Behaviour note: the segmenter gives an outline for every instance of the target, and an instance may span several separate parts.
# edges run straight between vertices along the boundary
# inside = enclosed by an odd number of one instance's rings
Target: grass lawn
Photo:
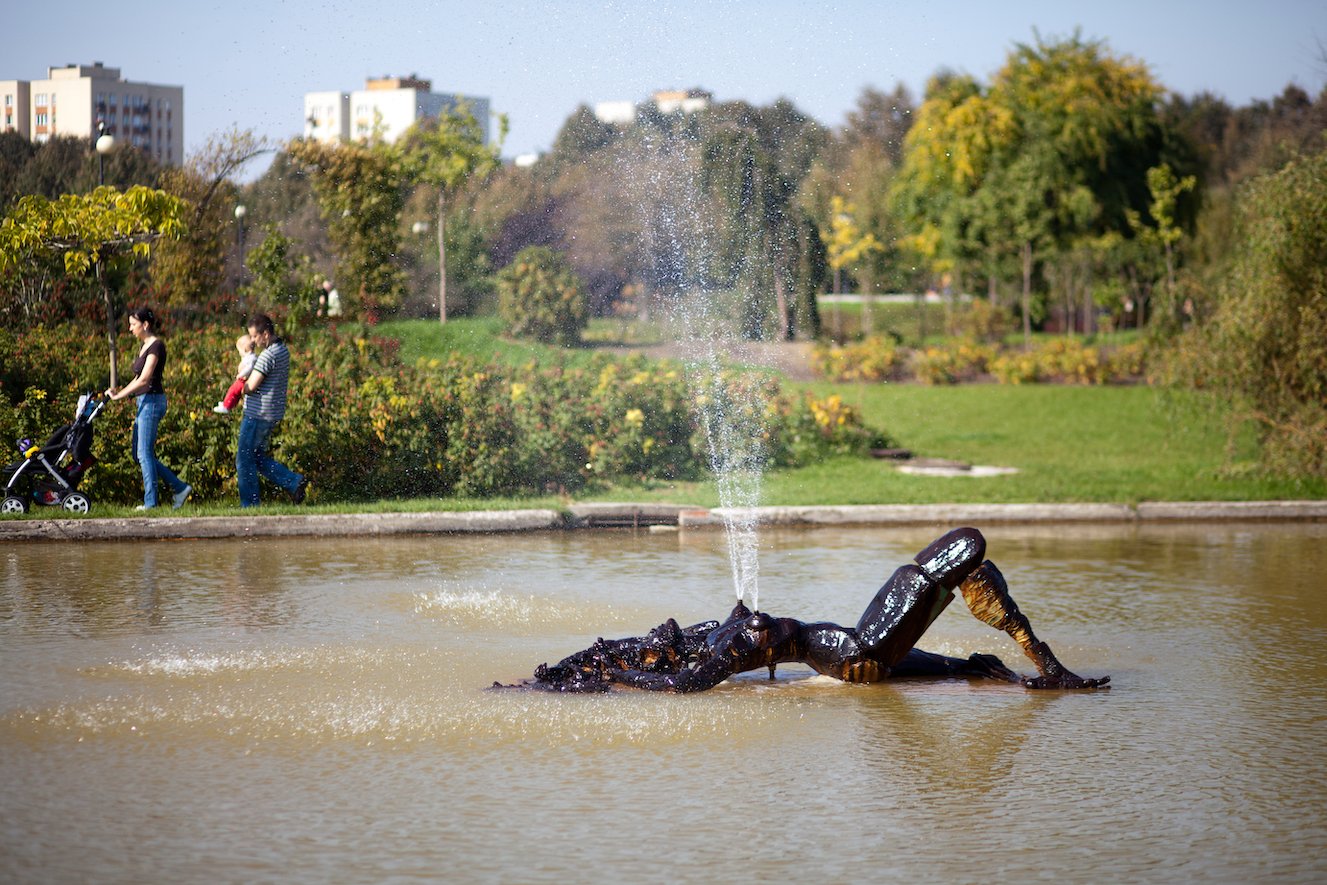
[[[891,461],[857,458],[831,458],[817,464],[765,475],[763,500],[770,505],[1021,502],[1136,502],[1148,500],[1254,500],[1327,498],[1327,480],[1290,481],[1264,477],[1257,472],[1253,437],[1247,433],[1231,445],[1220,413],[1199,393],[1134,386],[844,384],[818,383],[788,386],[824,397],[835,392],[860,409],[868,425],[883,429],[900,445],[917,455],[1019,469],[1017,474],[989,477],[923,477],[898,473]],[[588,358],[594,349],[570,350],[501,340],[496,318],[474,318],[441,324],[415,321],[384,323],[379,332],[401,338],[404,359],[438,355],[453,349],[512,365],[557,357],[575,361]],[[578,495],[578,500],[629,500],[718,505],[713,482],[612,487]],[[443,501],[440,509],[474,509],[474,502]],[[556,501],[544,498],[528,506],[549,506]],[[616,331],[616,321],[612,326],[599,331],[601,338]]]
[[[1219,416],[1193,394],[1132,387],[962,385],[948,388],[913,385],[841,385],[820,383],[804,386],[821,396],[836,392],[861,409],[870,425],[885,428],[899,444],[918,456],[952,459],[975,464],[1018,468],[1019,473],[992,477],[925,477],[898,473],[891,461],[840,457],[797,469],[767,473],[762,502],[776,506],[866,504],[1104,502],[1133,504],[1142,501],[1318,499],[1327,497],[1327,484],[1321,480],[1297,482],[1264,478],[1253,470],[1252,438],[1238,440],[1233,458],[1226,458],[1227,437]],[[646,500],[717,505],[717,494],[712,483],[634,490],[615,489],[593,497],[598,500]]]

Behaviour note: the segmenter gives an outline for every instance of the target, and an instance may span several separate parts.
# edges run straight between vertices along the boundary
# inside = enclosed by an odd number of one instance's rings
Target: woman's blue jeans
[[[270,452],[271,438],[275,423],[245,415],[241,421],[236,456],[236,465],[241,507],[257,506],[260,502],[259,475],[267,478],[288,493],[294,494],[303,478],[272,458]]]
[[[137,411],[132,436],[132,446],[135,459],[141,467],[144,489],[144,506],[150,509],[159,504],[158,483],[163,482],[176,494],[187,486],[170,469],[156,458],[155,449],[159,426],[167,410],[167,397],[163,394],[142,394],[137,397]]]

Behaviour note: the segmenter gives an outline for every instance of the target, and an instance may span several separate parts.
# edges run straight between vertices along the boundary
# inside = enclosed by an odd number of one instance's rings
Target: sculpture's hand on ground
[[[1084,678],[1067,671],[1062,671],[1055,675],[1041,675],[1024,679],[1022,684],[1029,689],[1086,689],[1109,688],[1110,677],[1092,678]]]

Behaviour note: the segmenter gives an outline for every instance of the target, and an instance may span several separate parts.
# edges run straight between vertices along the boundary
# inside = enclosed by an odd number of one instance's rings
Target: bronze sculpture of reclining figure
[[[879,590],[853,629],[827,622],[808,623],[751,611],[739,602],[725,622],[708,621],[683,629],[672,618],[645,636],[599,641],[553,666],[541,665],[526,686],[557,691],[603,691],[614,685],[673,692],[708,690],[734,674],[768,667],[772,679],[779,663],[802,663],[819,673],[849,682],[866,683],[907,676],[975,676],[1022,683],[1027,687],[1075,689],[1108,687],[1109,677],[1082,678],[1065,669],[1046,643],[1039,641],[1009,593],[1002,575],[991,561],[983,561],[986,540],[975,528],[957,528],[923,549],[912,563],[899,568]],[[912,647],[952,599],[957,588],[976,618],[1011,635],[1037,667],[1038,676],[1021,678],[992,655],[975,654],[965,660],[929,653]]]

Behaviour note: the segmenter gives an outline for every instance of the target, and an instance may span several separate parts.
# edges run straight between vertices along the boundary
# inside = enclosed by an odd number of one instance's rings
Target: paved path
[[[681,505],[617,503],[574,504],[565,511],[547,509],[503,511],[190,517],[69,518],[0,520],[0,542],[27,540],[74,541],[158,538],[163,539],[292,536],[324,537],[407,534],[528,531],[612,527],[675,527],[680,530],[717,528],[723,526],[725,511]],[[1238,521],[1327,521],[1327,501],[1202,502],[1159,502],[1136,504],[969,504],[772,507],[754,508],[759,523],[785,525],[962,525],[1073,523],[1140,523]]]

